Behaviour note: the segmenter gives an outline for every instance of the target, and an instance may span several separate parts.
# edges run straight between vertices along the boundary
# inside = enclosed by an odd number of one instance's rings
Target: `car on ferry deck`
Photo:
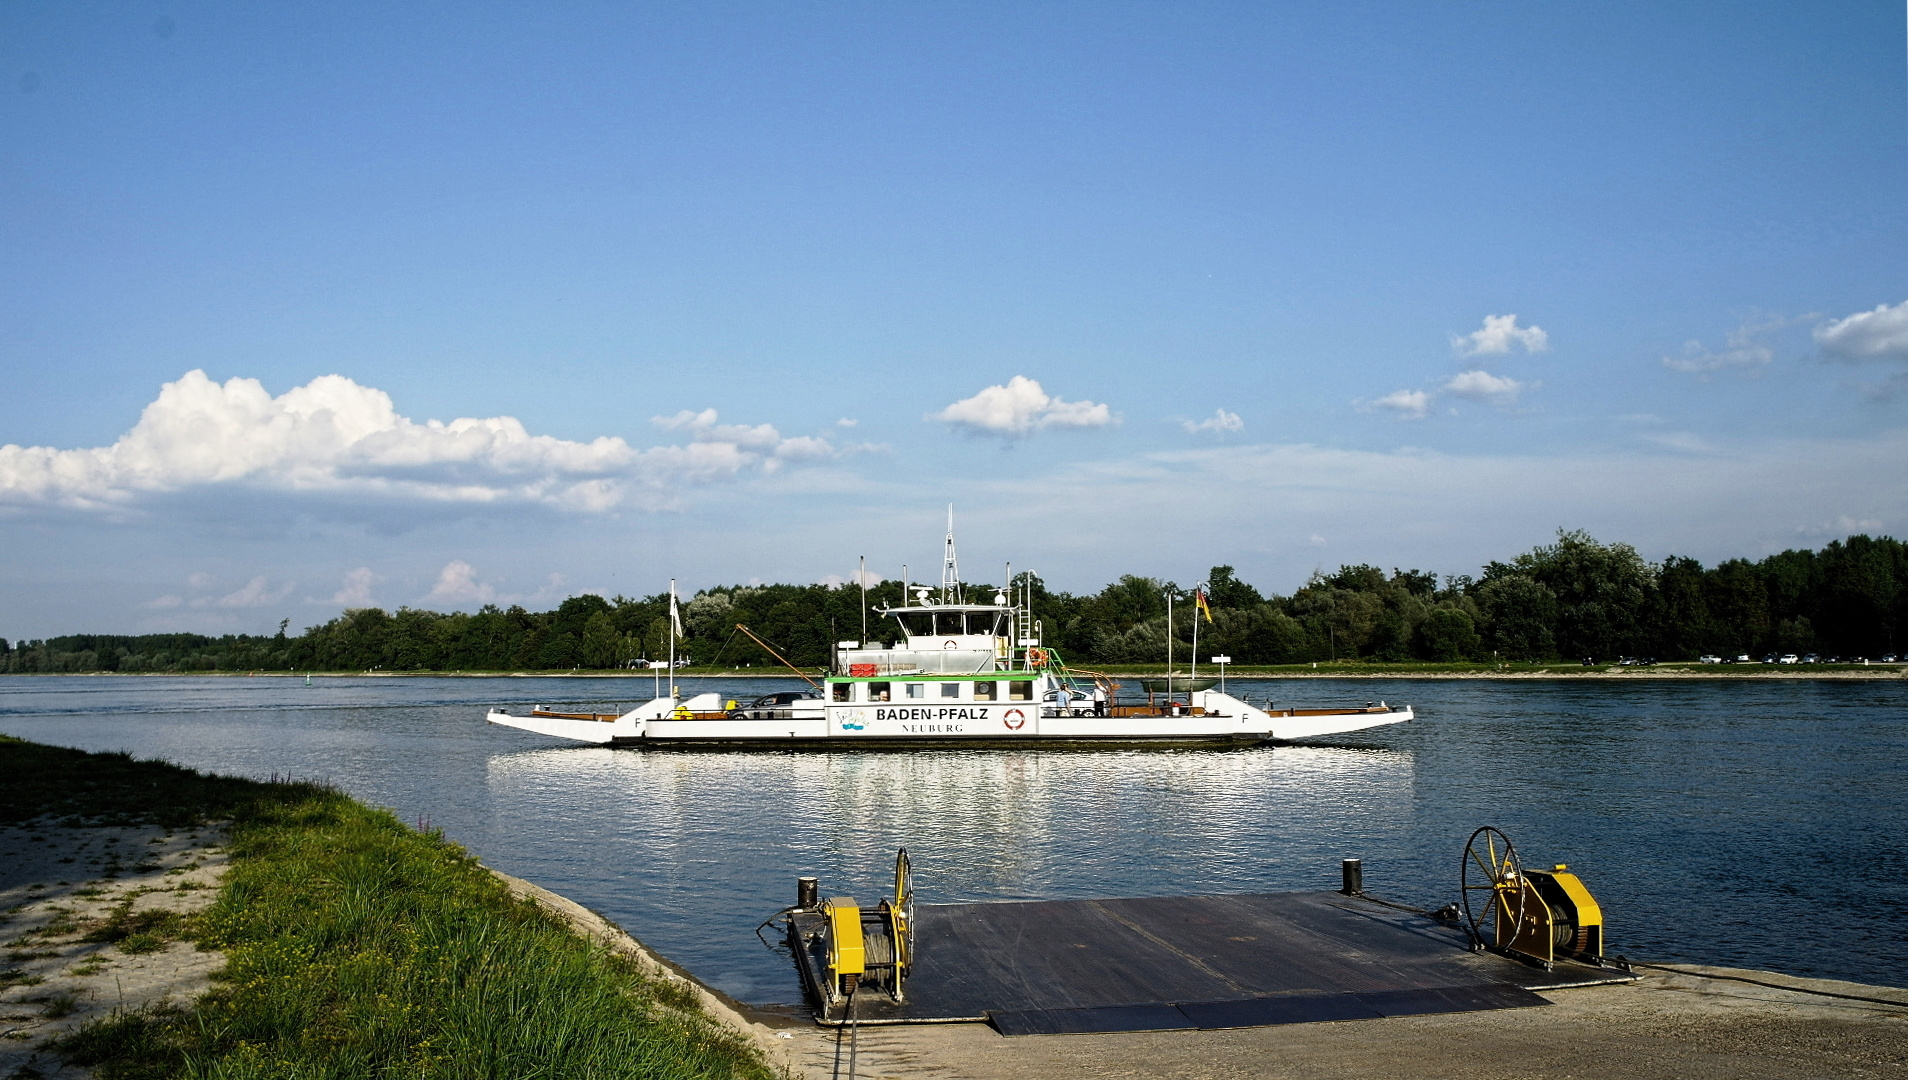
[[[727,719],[792,719],[797,710],[813,711],[819,709],[823,695],[813,690],[778,692],[760,697],[746,704],[740,704],[726,711]]]

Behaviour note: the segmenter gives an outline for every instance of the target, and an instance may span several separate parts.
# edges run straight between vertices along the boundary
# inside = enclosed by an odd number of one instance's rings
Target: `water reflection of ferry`
[[[857,641],[837,642],[829,674],[806,690],[773,694],[743,704],[708,693],[683,699],[676,689],[622,715],[565,712],[539,707],[525,717],[492,709],[489,722],[573,741],[632,746],[892,748],[945,745],[1243,745],[1317,738],[1410,720],[1412,709],[1382,704],[1336,709],[1262,709],[1212,687],[1215,680],[1178,677],[1149,681],[1143,698],[1121,698],[1121,684],[1100,673],[1073,668],[1042,642],[1041,626],[1031,616],[1031,582],[995,594],[989,603],[966,603],[958,576],[950,527],[940,592],[925,586],[905,590],[902,605],[877,610],[897,623],[904,637],[891,645]]]

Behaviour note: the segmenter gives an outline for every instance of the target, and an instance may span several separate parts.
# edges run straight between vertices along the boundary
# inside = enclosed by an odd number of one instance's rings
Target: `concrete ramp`
[[[1462,931],[1424,916],[1338,893],[1278,893],[1219,896],[928,905],[916,910],[914,968],[901,1004],[873,990],[856,996],[855,1019],[862,1024],[990,1021],[1006,1035],[1259,1026],[1548,1005],[1537,991],[1632,980],[1628,973],[1562,962],[1549,971],[1488,953],[1471,953]],[[812,999],[823,978],[818,916],[797,913],[791,936]],[[846,1009],[840,1004],[816,1012],[823,1023],[844,1022]]]

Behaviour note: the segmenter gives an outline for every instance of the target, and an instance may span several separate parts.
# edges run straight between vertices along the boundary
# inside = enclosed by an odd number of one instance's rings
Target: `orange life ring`
[[[1035,664],[1043,664],[1047,662],[1047,651],[1041,648],[1035,647],[1030,647],[1027,654],[1028,662]]]

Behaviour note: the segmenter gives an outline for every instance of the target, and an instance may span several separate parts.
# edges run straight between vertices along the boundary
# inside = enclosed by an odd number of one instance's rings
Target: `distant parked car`
[[[1795,664],[1800,662],[1799,657],[1795,654],[1784,654],[1776,661],[1781,664]]]
[[[1811,664],[1819,663],[1823,662],[1821,657],[1817,654],[1811,653],[1802,657],[1801,662]]]
[[[1750,654],[1740,654],[1735,658],[1734,662],[1739,663],[1747,663],[1752,662]]]
[[[1899,661],[1897,654],[1884,654],[1878,661],[1882,663],[1895,663]]]
[[[1699,658],[1699,663],[1706,664],[1720,664],[1724,662],[1719,656],[1706,654]]]

